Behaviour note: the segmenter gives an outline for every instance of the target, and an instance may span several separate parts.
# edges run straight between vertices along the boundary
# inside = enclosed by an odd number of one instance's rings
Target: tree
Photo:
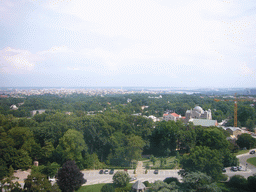
[[[169,183],[174,182],[178,185],[180,185],[180,183],[178,179],[179,178],[173,177],[168,177],[163,180],[163,181],[168,184],[171,184]]]
[[[201,129],[198,131],[197,138],[197,145],[206,146],[210,148],[211,149],[223,150],[227,148],[229,144],[225,136],[221,130],[217,128],[211,128],[207,129]]]
[[[250,191],[252,192],[255,191],[256,181],[256,175],[252,175],[254,176],[249,176],[247,179],[249,192]]]
[[[63,160],[74,160],[77,162],[81,162],[82,160],[82,156],[81,152],[83,151],[87,151],[87,147],[83,138],[83,134],[75,130],[69,129],[60,140],[59,143],[59,144],[56,149],[61,155]]]
[[[34,172],[30,175],[29,175],[25,181],[25,183],[24,188],[26,192],[38,192],[42,191],[53,192],[60,192],[60,189],[56,188],[56,185],[54,188],[52,187],[50,182],[45,175],[42,174],[38,172]]]
[[[192,149],[190,154],[188,155],[184,155],[181,161],[181,164],[183,168],[187,172],[194,172],[199,171],[207,174],[212,176],[213,179],[218,179],[221,177],[223,164],[222,163],[222,159],[220,153],[216,150],[212,150],[208,147],[202,146],[198,146],[193,149]]]
[[[236,142],[239,146],[241,148],[247,147],[245,148],[249,149],[255,146],[256,142],[256,139],[251,136],[250,134],[245,133],[240,135],[239,135],[237,140]]]
[[[48,162],[46,166],[45,166],[41,169],[41,173],[42,173],[47,176],[51,177],[55,176],[57,172],[60,167],[60,165],[58,163],[54,162],[52,163]]]
[[[253,120],[251,119],[247,119],[246,123],[246,127],[252,132],[254,132],[255,124]]]
[[[150,161],[153,163],[153,167],[154,166],[157,160],[155,156],[154,158],[154,155],[151,155],[150,157]]]
[[[216,184],[215,182],[214,184],[212,178],[204,173],[200,172],[193,172],[186,174],[183,178],[183,187],[188,191],[196,191],[215,192],[219,192],[221,191]]]
[[[115,191],[114,187],[110,184],[108,184],[104,185],[101,189],[101,192],[115,192]]]
[[[152,188],[152,192],[159,192],[157,191],[166,192],[178,192],[179,186],[174,182],[170,182],[172,183],[168,184],[165,182],[158,180],[154,182],[151,187]]]
[[[113,179],[113,183],[118,187],[124,187],[129,183],[130,179],[130,177],[128,173],[124,171],[118,171],[114,174]]]
[[[56,176],[57,180],[57,183],[60,189],[64,192],[72,192],[79,189],[81,186],[81,185],[85,183],[86,181],[83,177],[84,174],[80,172],[79,168],[76,166],[75,161],[70,161],[70,160],[65,163],[64,163],[62,168],[60,168]]]
[[[15,178],[13,174],[14,172],[14,168],[13,170],[12,166],[9,167],[9,172],[6,178],[4,178],[1,182],[1,187],[2,185],[5,190],[6,191],[10,191],[17,192],[22,191],[21,186],[16,180],[15,184],[13,181],[14,179],[18,179],[16,176]]]
[[[151,143],[152,151],[154,155],[162,156],[166,155],[166,152],[168,148],[170,151],[174,151],[176,150],[176,146],[178,135],[178,128],[175,122],[174,121],[170,121],[166,122],[167,121],[161,121],[163,122],[159,122],[154,130],[153,130],[150,141]]]
[[[140,136],[132,136],[127,139],[128,141],[126,148],[126,153],[128,161],[130,161],[134,159],[137,160],[141,157],[141,154],[143,150],[143,148],[145,145],[145,143]]]
[[[247,187],[247,182],[246,178],[242,177],[244,176],[239,175],[235,175],[231,177],[228,183],[229,186],[233,188],[242,189],[246,189]],[[254,188],[255,190],[255,187]]]

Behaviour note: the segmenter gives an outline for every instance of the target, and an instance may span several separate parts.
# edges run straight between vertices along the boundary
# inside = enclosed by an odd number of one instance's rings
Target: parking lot
[[[154,174],[154,170],[149,170],[147,174],[133,174],[133,170],[128,170],[130,177],[134,177],[138,178],[134,181],[132,181],[132,183],[137,181],[138,180],[142,181],[142,182],[145,181],[153,182],[156,180],[163,180],[167,177],[176,177],[180,179],[182,178],[178,175],[178,171],[180,170],[159,170],[159,172],[158,174]],[[82,171],[83,175],[84,173],[84,178],[87,179],[87,183],[84,185],[88,185],[102,183],[111,183],[113,175],[107,174],[99,174],[99,171],[101,170],[93,170],[89,171]],[[115,172],[118,171],[118,170],[115,170]],[[123,171],[124,170],[119,170],[121,171]]]

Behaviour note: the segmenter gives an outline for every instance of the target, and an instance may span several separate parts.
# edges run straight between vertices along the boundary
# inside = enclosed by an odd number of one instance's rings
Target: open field
[[[158,168],[160,167],[161,163],[160,158],[157,158],[157,162],[156,160],[154,167],[152,161],[148,160],[150,159],[143,161],[143,167],[146,167],[147,163],[149,165],[151,169]],[[166,159],[166,163],[163,164],[163,168],[168,167],[168,168],[171,167],[175,168],[176,164],[175,162],[176,158],[174,155],[173,157],[164,158]]]
[[[99,184],[91,185],[83,186],[77,191],[75,192],[100,192],[102,187],[107,184],[105,183],[101,183],[103,184]],[[132,187],[133,183],[129,183],[128,186],[131,187]],[[108,185],[113,185],[112,183],[108,183]]]
[[[255,166],[256,166],[256,157],[251,158],[247,159],[247,162]]]
[[[251,150],[241,150],[236,153],[234,153],[235,156],[247,153]]]

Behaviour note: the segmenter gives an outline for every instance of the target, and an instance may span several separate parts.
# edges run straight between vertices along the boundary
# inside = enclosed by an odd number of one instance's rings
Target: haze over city
[[[200,0],[167,1],[162,0],[116,1],[52,0],[0,0],[0,87],[119,87],[123,86],[138,87],[224,87],[228,88],[243,87],[255,87],[256,75],[256,51],[255,47],[256,43],[255,33],[256,29],[256,1],[247,0],[243,1],[234,0],[226,1],[210,0],[206,1]]]

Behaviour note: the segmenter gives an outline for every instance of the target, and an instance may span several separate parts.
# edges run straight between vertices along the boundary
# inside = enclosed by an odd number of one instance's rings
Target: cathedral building
[[[209,109],[205,111],[199,106],[196,106],[196,107],[190,110],[187,110],[185,116],[185,122],[189,122],[190,119],[205,119],[212,120],[212,117],[211,110]]]

